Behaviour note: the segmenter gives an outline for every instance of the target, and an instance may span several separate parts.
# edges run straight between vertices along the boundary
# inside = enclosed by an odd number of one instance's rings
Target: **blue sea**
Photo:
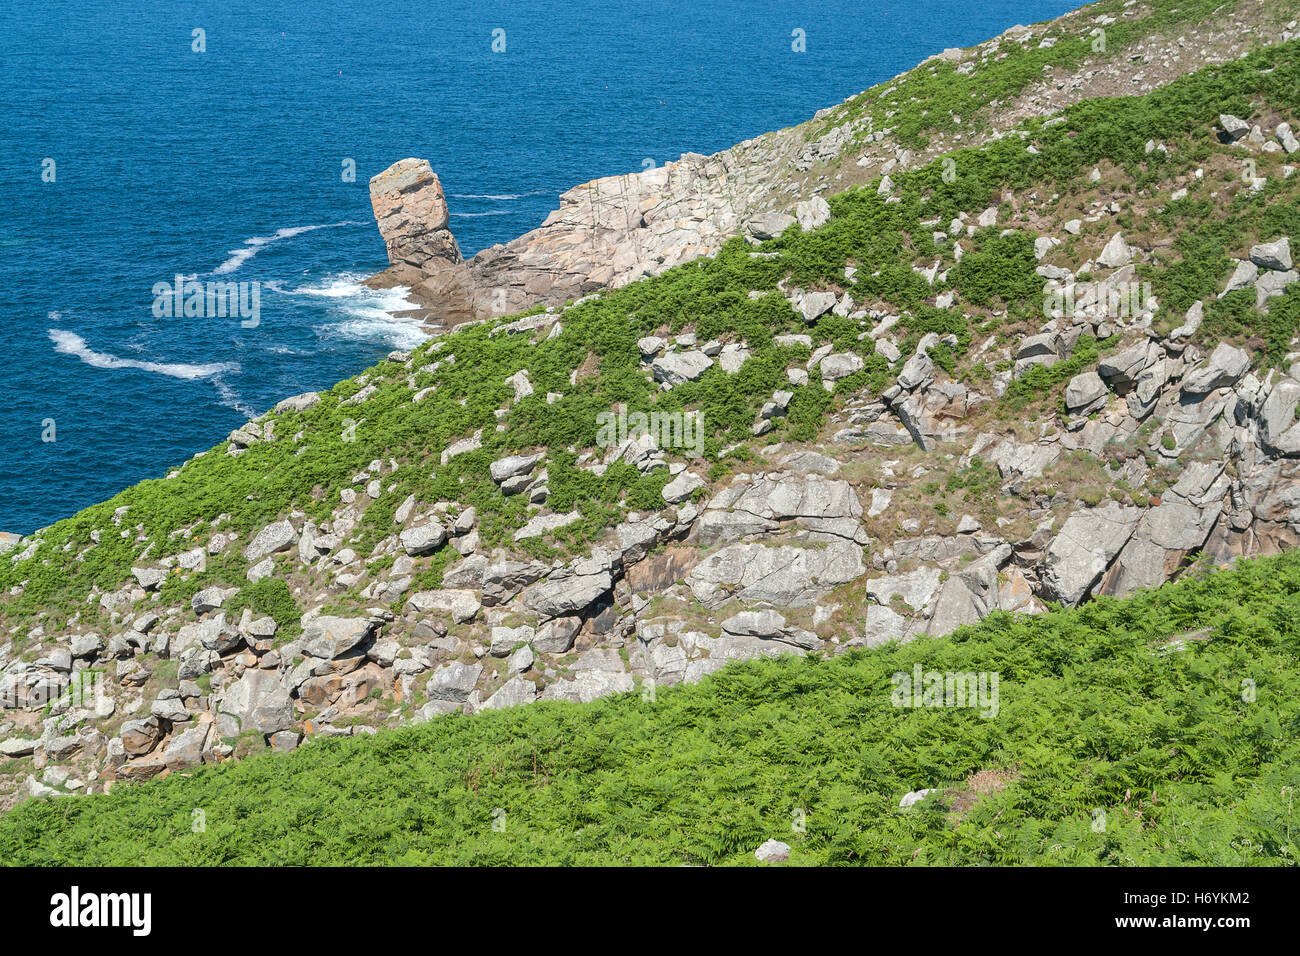
[[[764,132],[793,124],[948,47],[973,45],[1011,26],[1056,17],[1077,4],[1070,0],[819,0],[679,0],[367,2],[66,0],[7,0],[0,8],[0,319],[6,335],[0,419],[0,531],[29,532],[178,464],[285,396],[325,387],[422,338],[418,327],[393,315],[408,306],[400,291],[369,292],[358,281],[388,265],[369,205],[368,178],[402,157],[428,158],[448,193],[454,231],[465,255],[536,228],[571,185],[672,160],[688,150],[708,154]],[[260,322],[154,317],[154,286],[180,276],[260,284]],[[791,50],[796,29],[806,36],[806,53]]]

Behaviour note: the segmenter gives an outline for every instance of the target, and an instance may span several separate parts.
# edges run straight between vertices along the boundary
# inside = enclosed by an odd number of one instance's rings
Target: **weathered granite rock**
[[[1220,114],[1218,118],[1219,132],[1219,137],[1222,142],[1229,143],[1236,142],[1248,135],[1251,128],[1249,123],[1231,114]]]
[[[407,610],[416,614],[428,614],[434,612],[442,614],[449,614],[455,623],[463,623],[473,620],[478,614],[482,605],[476,592],[469,589],[444,588],[437,590],[417,592],[408,599],[406,606]]]
[[[227,595],[225,589],[214,586],[199,591],[191,598],[191,606],[195,613],[201,615],[220,608],[226,599]]]
[[[485,606],[492,606],[504,604],[529,585],[545,576],[549,569],[547,565],[537,562],[499,561],[486,566],[481,574],[482,601]]]
[[[823,381],[834,382],[860,371],[864,367],[864,363],[860,356],[854,353],[835,353],[825,357],[818,366]]]
[[[721,626],[725,633],[740,636],[747,636],[771,639],[780,639],[784,636],[786,628],[785,618],[773,609],[752,611],[743,611],[723,621]]]
[[[213,724],[209,718],[198,723],[193,727],[174,736],[163,751],[162,757],[164,765],[170,770],[177,770],[198,765],[202,762]]]
[[[1134,534],[1120,552],[1098,588],[1098,593],[1122,596],[1138,589],[1159,586],[1176,575],[1184,558],[1204,544],[1222,509],[1222,501],[1201,509],[1180,501],[1165,501],[1144,515]]]
[[[174,723],[179,723],[188,721],[192,717],[179,698],[160,698],[151,705],[150,714],[158,719]]]
[[[482,665],[454,661],[438,668],[426,684],[426,694],[430,699],[460,703],[467,700],[470,693],[474,688],[483,669]]]
[[[866,596],[882,606],[890,605],[897,598],[912,610],[919,611],[927,609],[938,590],[943,576],[941,569],[932,567],[922,567],[909,572],[870,579],[866,586]]]
[[[132,568],[131,573],[141,586],[148,590],[156,590],[166,578],[167,574],[166,570],[159,568]]]
[[[534,393],[534,388],[529,378],[527,369],[522,369],[505,380],[505,384],[509,385],[512,389],[515,401],[520,401]]]
[[[407,264],[422,269],[431,259],[453,264],[461,263],[461,254],[454,238],[448,229],[449,211],[440,181],[426,160],[408,158],[397,162],[370,180],[370,196],[379,231],[385,242],[391,265]]]
[[[1141,508],[1125,507],[1112,503],[1106,507],[1074,513],[1068,518],[1048,550],[1041,567],[1041,577],[1045,590],[1055,600],[1067,605],[1075,605],[1085,597],[1132,535],[1141,516]]]
[[[1140,341],[1116,353],[1102,358],[1098,363],[1097,373],[1107,384],[1122,395],[1135,385],[1142,371],[1157,360],[1157,356],[1152,350],[1158,348],[1152,343]]]
[[[788,228],[796,222],[795,218],[787,214],[774,212],[757,215],[746,223],[746,231],[756,239],[763,240],[779,237]]]
[[[1256,264],[1248,260],[1240,260],[1237,264],[1224,289],[1220,296],[1254,285],[1259,276],[1259,269]]]
[[[837,303],[837,296],[830,292],[814,292],[804,294],[798,305],[799,310],[805,322],[811,323],[815,321],[821,316],[831,311]]]
[[[1282,377],[1272,385],[1260,409],[1259,417],[1261,442],[1267,450],[1279,455],[1292,456],[1300,454],[1300,427],[1296,426],[1295,415],[1296,409],[1300,402],[1300,383],[1288,377]]]
[[[634,677],[629,673],[590,669],[580,672],[571,680],[558,680],[548,685],[540,696],[540,700],[565,700],[586,703],[612,694],[630,692],[634,687]]]
[[[453,458],[476,450],[482,447],[481,429],[473,435],[467,438],[458,440],[450,445],[442,452],[440,460],[444,466]]]
[[[789,859],[790,849],[789,845],[773,839],[769,839],[757,848],[754,855],[760,862],[767,863],[784,862]]]
[[[936,600],[927,630],[930,635],[946,635],[965,625],[977,622],[999,607],[998,571],[1011,557],[1011,546],[1004,544],[960,571],[954,573],[944,582]]]
[[[253,730],[266,735],[288,729],[294,724],[293,706],[288,692],[280,683],[275,673],[263,670],[249,670],[221,695],[217,708],[218,714],[235,719],[238,732]]]
[[[489,648],[489,652],[492,656],[501,658],[510,656],[516,646],[521,643],[525,644],[533,639],[535,631],[531,626],[524,625],[516,628],[501,626],[493,627],[491,631],[491,642]]]
[[[523,455],[509,456],[492,462],[489,469],[493,481],[498,484],[515,477],[530,474],[539,462],[545,458],[544,452],[531,455]]]
[[[1290,285],[1300,280],[1300,270],[1293,269],[1288,271],[1269,271],[1261,274],[1256,284],[1256,309],[1265,312],[1269,311],[1269,299],[1282,295]]]
[[[1300,139],[1298,139],[1289,123],[1285,122],[1278,124],[1275,133],[1276,139],[1282,146],[1286,153],[1290,154],[1300,151]]]
[[[555,654],[564,654],[572,647],[574,640],[581,628],[581,619],[575,616],[563,616],[547,622],[537,629],[531,645],[536,652]]]
[[[699,488],[705,486],[707,482],[692,472],[684,470],[664,486],[662,496],[667,504],[677,504],[689,498]]]
[[[577,510],[562,514],[547,514],[537,516],[531,519],[518,529],[514,536],[514,541],[520,541],[530,538],[542,536],[563,527],[581,520],[582,516]]]
[[[303,624],[303,649],[313,657],[329,660],[341,657],[366,641],[374,632],[375,622],[366,618],[347,618],[335,616],[319,616]]]
[[[821,548],[809,548],[787,545],[769,547],[761,544],[735,544],[727,546],[695,566],[687,577],[687,583],[698,600],[708,608],[716,608],[733,598],[749,603],[765,602],[779,606],[800,607],[813,603],[834,588],[862,576],[865,572],[861,548],[857,544],[832,542]]]
[[[483,704],[481,709],[488,710],[500,709],[533,702],[537,695],[535,683],[526,679],[521,674],[511,678]]]
[[[692,351],[674,352],[656,358],[650,365],[654,379],[669,386],[673,386],[698,379],[712,366],[713,361],[701,351]]]
[[[41,740],[15,737],[0,741],[0,757],[15,759],[31,755],[40,744]]]
[[[1206,394],[1216,389],[1235,385],[1250,367],[1250,357],[1246,352],[1225,343],[1221,343],[1216,346],[1209,359],[1207,366],[1197,369],[1184,378],[1182,389],[1185,394],[1192,395]]]
[[[1122,233],[1116,233],[1110,239],[1096,260],[1098,265],[1107,268],[1116,269],[1126,265],[1132,261],[1133,255],[1132,250],[1123,237]]]
[[[75,658],[93,658],[106,648],[106,643],[103,637],[97,634],[75,635],[70,641],[70,654]]]
[[[242,639],[236,630],[227,627],[224,614],[219,614],[211,618],[182,626],[178,631],[170,651],[175,655],[181,655],[191,648],[198,647],[215,652],[219,655],[226,653],[238,647]]]
[[[877,604],[867,604],[863,632],[849,641],[847,646],[856,646],[872,648],[883,646],[891,642],[903,642],[913,635],[908,618],[885,606]]]
[[[126,753],[132,756],[140,756],[150,753],[164,735],[158,718],[150,717],[145,719],[129,720],[122,725],[119,734]]]
[[[439,522],[429,521],[424,524],[405,529],[399,534],[399,540],[408,555],[417,556],[432,554],[446,542],[447,538],[445,530]]]
[[[802,230],[806,232],[818,229],[830,219],[831,211],[827,202],[821,196],[814,196],[812,199],[797,203],[795,207],[795,216]]]
[[[643,362],[648,362],[665,349],[667,342],[663,337],[653,335],[644,337],[638,340],[637,344],[639,353]]]
[[[1066,388],[1065,399],[1067,409],[1078,414],[1085,414],[1098,402],[1104,402],[1108,392],[1105,384],[1096,372],[1090,371],[1079,374],[1071,379]]]
[[[298,535],[288,520],[281,520],[268,525],[259,531],[244,551],[245,559],[251,563],[259,562],[264,558],[292,547],[298,540]]]
[[[291,411],[298,412],[305,411],[320,403],[321,397],[318,392],[313,391],[283,399],[274,406],[275,414],[284,414]]]
[[[545,618],[551,618],[581,614],[612,588],[613,584],[611,575],[606,569],[592,574],[567,573],[553,576],[525,590],[522,597],[525,607]]]
[[[1289,237],[1284,237],[1273,242],[1260,244],[1253,246],[1250,251],[1250,260],[1261,269],[1281,271],[1289,271],[1292,267],[1292,258],[1289,243]]]
[[[929,383],[906,397],[895,405],[894,410],[905,429],[918,446],[927,451],[933,450],[941,443],[955,441],[963,435],[966,429],[960,422],[967,417],[973,405],[972,395],[962,383],[944,380]]]
[[[741,369],[751,354],[750,350],[741,343],[729,343],[723,346],[717,357],[719,367],[728,374],[735,374]]]

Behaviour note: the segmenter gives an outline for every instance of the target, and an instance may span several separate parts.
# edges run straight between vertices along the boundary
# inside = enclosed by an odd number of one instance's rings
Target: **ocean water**
[[[6,344],[0,393],[0,531],[31,532],[144,478],[159,476],[285,396],[327,386],[422,338],[419,328],[392,315],[408,305],[399,291],[371,292],[357,282],[388,264],[369,206],[367,179],[404,156],[429,158],[448,192],[454,231],[465,255],[538,226],[565,189],[591,178],[639,170],[693,151],[707,154],[768,130],[791,125],[950,46],[970,46],[1011,26],[1055,17],[1076,5],[1072,0],[819,0],[578,0],[304,3],[300,0],[223,0],[219,2],[12,0],[0,5],[0,323]],[[259,284],[261,321],[155,316],[155,287],[179,276]],[[791,50],[794,30],[804,30],[806,53]],[[504,52],[492,51],[496,30],[504,30]]]

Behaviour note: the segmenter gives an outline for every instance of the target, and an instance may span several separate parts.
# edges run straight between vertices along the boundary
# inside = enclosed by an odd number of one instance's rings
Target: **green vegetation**
[[[1300,854],[1300,829],[1293,798],[1300,774],[1300,552],[1241,564],[1119,601],[1110,599],[1037,617],[994,616],[953,635],[826,660],[785,658],[730,665],[697,685],[658,690],[652,702],[633,692],[586,705],[546,703],[470,717],[454,716],[361,739],[315,740],[289,756],[260,756],[98,796],[26,803],[0,819],[0,860],[15,865],[284,864],[746,864],[769,836],[789,842],[797,864],[1288,864]],[[893,707],[891,676],[917,666],[943,672],[998,673],[999,713],[986,720],[977,709]],[[943,790],[905,813],[897,808],[903,794],[923,787]],[[205,810],[206,832],[191,831],[193,809]],[[791,833],[792,813],[806,812],[806,833]],[[1104,832],[1094,831],[1095,811],[1105,813]]]
[[[1037,260],[1034,254],[1034,236],[1021,230],[1004,234],[994,229],[987,229],[975,234],[973,248],[953,269],[950,277],[953,284],[967,300],[976,305],[990,307],[997,304],[1022,303],[1040,299],[1043,281],[1036,273]]]
[[[1130,9],[1130,0],[1106,0],[1084,7],[1084,15],[1065,21],[1065,29],[1048,30],[1056,42],[1046,47],[1039,44],[1022,45],[1009,36],[1001,41],[999,54],[966,73],[950,62],[937,60],[853,97],[823,120],[823,132],[850,120],[869,117],[872,129],[895,128],[897,140],[907,147],[925,147],[934,133],[968,133],[987,127],[987,117],[1055,69],[1072,70],[1087,60],[1103,60],[1148,37],[1214,16],[1229,19],[1240,0],[1146,0],[1137,11]],[[1101,30],[1093,24],[1094,19],[1105,15],[1117,20]],[[1277,3],[1279,16],[1283,8],[1294,9],[1294,4]]]
[[[948,492],[964,490],[970,499],[977,499],[994,492],[1001,486],[1002,480],[996,467],[989,464],[979,457],[973,457],[968,466],[953,474],[947,479],[946,488]]]
[[[285,581],[279,577],[268,577],[243,587],[226,607],[226,614],[232,620],[238,620],[241,612],[247,607],[256,616],[270,616],[277,625],[276,639],[281,643],[291,640],[301,633],[301,614]]]
[[[893,175],[893,195],[880,196],[875,183],[830,197],[833,218],[815,233],[794,228],[757,250],[736,238],[717,254],[565,309],[554,337],[493,333],[486,324],[467,328],[416,349],[410,363],[386,362],[334,388],[313,409],[268,416],[277,436],[232,458],[222,445],[186,463],[172,479],[146,481],[45,530],[26,560],[0,560],[0,591],[23,590],[0,604],[0,625],[14,632],[19,651],[31,626],[54,634],[74,618],[86,629],[107,625],[96,594],[122,586],[132,567],[189,549],[217,530],[247,541],[260,527],[294,509],[322,522],[370,461],[397,459],[349,544],[363,559],[393,530],[392,516],[406,496],[475,506],[484,548],[506,545],[530,512],[523,495],[506,496],[487,478],[488,463],[505,454],[546,448],[550,509],[579,511],[583,520],[519,548],[545,560],[583,549],[629,511],[657,509],[665,476],[616,462],[599,476],[581,466],[583,454],[597,453],[598,415],[620,405],[642,412],[704,411],[704,453],[714,478],[743,459],[719,460],[724,450],[748,441],[760,407],[779,388],[793,391],[790,411],[761,441],[806,441],[820,436],[829,412],[846,396],[876,395],[891,385],[895,371],[856,321],[830,312],[808,328],[777,286],[846,292],[856,307],[896,311],[904,355],[929,331],[957,340],[930,353],[939,367],[988,391],[989,361],[967,359],[976,332],[1010,342],[1042,323],[1043,296],[1028,231],[990,228],[960,239],[968,248],[960,264],[951,242],[936,242],[933,233],[958,216],[973,217],[1010,194],[1071,197],[1088,188],[1086,172],[1099,164],[1128,188],[1160,192],[1199,162],[1223,155],[1213,136],[1213,118],[1226,109],[1245,116],[1289,110],[1300,82],[1300,42],[1292,41],[1192,75],[1142,97],[1090,100],[1076,104],[1058,121],[1028,120],[1016,134]],[[1281,234],[1300,235],[1300,177],[1273,176],[1264,190],[1240,189],[1219,215],[1197,198],[1158,204],[1161,230],[1187,237],[1154,252],[1140,272],[1166,310],[1210,298],[1230,267],[1229,254]],[[736,375],[714,366],[698,380],[662,392],[638,362],[637,339],[690,327],[702,339],[745,340],[751,356]],[[1263,316],[1243,295],[1212,303],[1198,338],[1261,338],[1277,363],[1300,324],[1300,292],[1294,289]],[[1007,389],[998,411],[1029,415],[1028,404],[1048,401],[1114,341],[1084,337],[1068,360],[1030,371]],[[796,330],[861,357],[865,367],[826,393],[818,380],[790,387],[784,370],[807,359],[805,348],[777,345],[775,336]],[[207,572],[165,585],[167,601],[184,600],[200,584],[244,582],[237,552],[213,560]],[[417,586],[435,588],[455,555],[446,548],[418,573]],[[526,367],[536,392],[514,403],[505,379]],[[441,463],[449,444],[477,432],[484,447]],[[915,268],[938,259],[942,276],[931,286]],[[955,308],[938,309],[932,298],[947,289],[960,295]],[[1203,16],[1205,4],[1185,0],[1176,16]],[[1169,156],[1144,150],[1150,139],[1170,144]],[[1172,18],[1174,6],[1162,1],[1151,8]],[[373,385],[364,402],[345,403]]]

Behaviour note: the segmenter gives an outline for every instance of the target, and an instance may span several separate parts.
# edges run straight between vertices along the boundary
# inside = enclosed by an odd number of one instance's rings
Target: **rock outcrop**
[[[409,158],[397,162],[370,180],[370,198],[380,234],[385,243],[390,264],[389,274],[374,283],[379,285],[398,284],[410,286],[418,299],[431,307],[447,325],[473,317],[473,282],[462,258],[458,244],[449,228],[450,216],[442,185],[426,160]]]

